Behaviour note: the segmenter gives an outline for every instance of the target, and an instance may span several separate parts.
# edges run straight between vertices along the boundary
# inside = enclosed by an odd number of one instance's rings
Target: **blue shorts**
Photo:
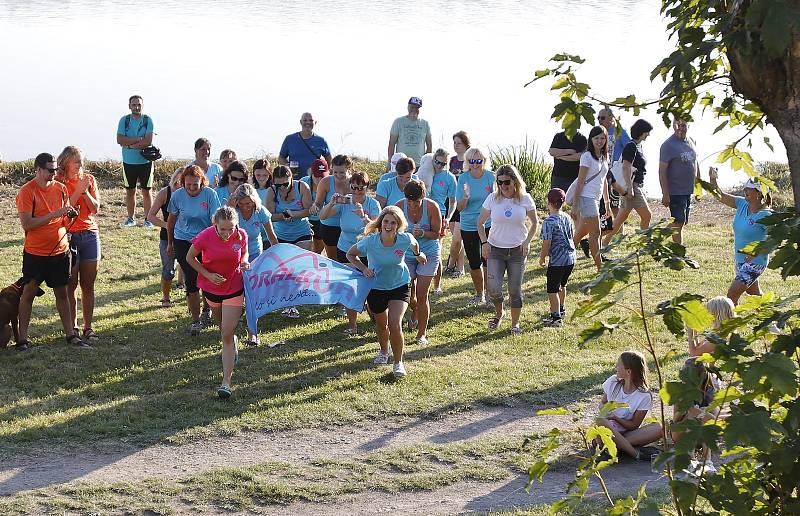
[[[691,200],[691,195],[670,195],[669,208],[671,216],[675,219],[675,223],[683,225],[688,222]]]
[[[580,215],[583,218],[600,218],[599,205],[599,200],[594,198],[580,196],[578,200]]]
[[[161,268],[161,278],[165,280],[171,280],[175,277],[176,261],[174,256],[170,257],[167,253],[168,240],[160,240],[159,249],[162,267]]]
[[[74,266],[83,261],[92,262],[100,261],[101,257],[101,252],[99,234],[97,231],[91,231],[85,230],[70,233],[69,245],[72,256],[72,265]]]
[[[749,287],[756,282],[765,269],[767,265],[761,265],[748,262],[735,263],[735,280]]]
[[[427,261],[425,264],[418,263],[415,258],[405,257],[405,263],[409,270],[410,276],[412,280],[418,276],[434,277],[437,271],[440,259],[438,254],[434,256],[426,255]]]

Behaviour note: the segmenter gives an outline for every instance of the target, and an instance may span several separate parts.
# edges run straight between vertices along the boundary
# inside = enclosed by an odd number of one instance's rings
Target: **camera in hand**
[[[71,207],[70,207],[66,214],[68,218],[73,219],[77,217],[78,216],[78,212],[75,208]]]
[[[338,204],[352,204],[352,194],[347,194],[345,195],[338,195],[335,199],[335,203]]]

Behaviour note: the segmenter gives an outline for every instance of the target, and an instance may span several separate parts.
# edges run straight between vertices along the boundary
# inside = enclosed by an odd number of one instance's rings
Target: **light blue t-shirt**
[[[310,188],[311,194],[312,203],[316,202],[316,196],[317,192],[316,189],[316,185],[313,184],[313,180],[312,176],[305,176],[299,180],[303,182]],[[309,214],[309,221],[320,221],[319,214]]]
[[[249,219],[244,219],[241,210],[236,209],[239,220],[239,226],[247,233],[248,239],[248,251],[249,255],[248,259],[251,263],[263,250],[263,244],[262,233],[263,229],[271,224],[271,214],[262,206],[258,209],[253,211]]]
[[[400,200],[405,198],[404,192],[398,187],[396,177],[394,178],[379,182],[376,189],[376,196],[384,197],[386,200],[385,206],[390,206],[395,204]],[[411,178],[414,178],[413,174]]]
[[[203,187],[196,197],[191,197],[183,187],[172,193],[168,207],[168,212],[174,214],[177,218],[174,230],[174,239],[179,240],[190,241],[203,230],[212,225],[212,217],[221,205],[215,191],[211,188]]]
[[[308,176],[308,171],[313,161],[321,157],[330,155],[329,147],[325,139],[315,134],[305,141],[298,132],[289,135],[285,138],[279,151],[279,155],[285,157],[290,163],[297,162],[297,173],[293,175],[297,179]]]
[[[273,228],[278,239],[286,241],[293,241],[307,235],[311,235],[311,227],[307,216],[300,219],[294,218],[290,220],[273,220]],[[276,213],[281,213],[286,210],[295,211],[301,211],[304,209],[300,187],[300,181],[293,180],[294,199],[290,201],[283,199],[279,191],[275,198],[275,205]]]
[[[152,118],[146,115],[141,115],[138,120],[131,115],[125,115],[119,121],[117,134],[127,137],[134,138],[138,138],[143,137],[154,132]],[[122,157],[123,163],[132,164],[146,164],[150,162],[141,155],[140,149],[122,147]]]
[[[612,162],[618,161],[621,157],[624,148],[632,139],[623,127],[619,140],[615,138],[615,128],[610,129],[608,132],[608,147],[611,151]]]
[[[326,205],[331,202],[333,196],[336,192],[335,187],[335,180],[333,176],[328,176],[327,180],[329,181],[328,188],[325,199],[323,205]],[[328,226],[338,227],[340,224],[340,217],[338,211],[335,211],[331,216],[324,220],[321,220],[321,224]]]
[[[356,213],[354,204],[339,204],[334,206],[337,213],[340,218],[340,225],[341,231],[336,248],[346,253],[356,242],[358,235],[362,233],[366,225],[363,220]],[[377,218],[381,211],[380,206],[376,199],[367,196],[362,206],[365,213],[372,219]]]
[[[744,263],[748,256],[738,251],[752,242],[765,240],[766,236],[766,227],[756,221],[772,214],[771,210],[763,209],[752,214],[748,214],[748,204],[745,198],[736,196],[736,213],[733,220],[733,224],[735,259],[736,264]],[[758,265],[767,265],[769,258],[769,254],[762,254],[752,258],[751,263]]]
[[[223,173],[222,167],[218,164],[213,162],[208,162],[208,170],[204,173],[208,181],[208,186],[212,188],[216,188],[216,184],[221,177]],[[191,160],[186,166],[196,165],[197,164],[195,160]]]
[[[266,204],[266,198],[267,192],[271,189],[269,188],[257,188],[256,191],[261,201],[262,205]]]
[[[430,239],[423,237],[415,237],[418,242],[420,250],[430,259],[439,255],[440,251],[440,243],[439,239]],[[429,204],[426,198],[422,204],[422,214],[419,223],[423,231],[431,231],[430,215],[428,210]],[[408,202],[406,198],[401,202],[404,215],[409,225],[409,233],[413,234],[410,229],[413,225],[408,209]],[[406,257],[412,259],[416,258],[410,248],[406,253]]]
[[[381,240],[380,233],[374,233],[358,241],[356,245],[360,255],[368,257],[368,267],[375,271],[376,281],[373,288],[377,290],[391,290],[406,285],[410,282],[410,274],[404,260],[405,253],[416,240],[412,235],[403,232],[397,234],[395,244],[391,246],[385,246]]]
[[[550,240],[549,262],[549,266],[561,266],[574,265],[576,261],[576,253],[573,240],[574,232],[574,228],[571,217],[560,211],[559,213],[550,215],[543,221],[541,232],[541,240]]]
[[[214,189],[217,194],[219,200],[221,205],[225,205],[231,194],[230,193],[227,186],[222,186],[214,188]]]
[[[460,225],[462,230],[467,231],[477,231],[477,222],[483,203],[487,196],[492,193],[495,179],[494,173],[490,170],[485,170],[482,176],[478,179],[473,178],[469,172],[465,172],[460,175],[457,182],[456,193],[456,197],[457,201],[461,201],[464,197],[464,183],[469,185],[470,197],[464,210],[460,210]],[[491,227],[491,219],[488,219],[484,226]]]
[[[446,203],[447,199],[456,197],[457,178],[451,172],[444,170],[434,174],[430,190],[427,196],[438,204],[442,217],[447,216],[447,208]]]

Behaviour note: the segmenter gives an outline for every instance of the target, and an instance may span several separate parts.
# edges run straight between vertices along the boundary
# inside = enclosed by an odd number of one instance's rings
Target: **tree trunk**
[[[757,48],[752,39],[750,48],[742,48],[732,44],[735,39],[730,37],[733,33],[744,30],[744,19],[750,4],[750,0],[741,0],[734,3],[735,16],[725,37],[728,42],[727,53],[731,70],[731,84],[734,91],[757,104],[767,116],[767,122],[776,128],[786,148],[791,176],[795,208],[800,214],[800,33],[793,32],[791,41],[783,56],[769,56],[765,50]],[[800,4],[800,0],[791,0],[791,4]]]

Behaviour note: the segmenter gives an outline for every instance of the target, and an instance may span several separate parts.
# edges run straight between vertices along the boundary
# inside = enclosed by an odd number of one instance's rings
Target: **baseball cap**
[[[743,188],[748,189],[746,188],[754,189],[763,194],[764,193],[761,184],[750,179],[749,179],[744,183]]]
[[[408,156],[404,153],[402,152],[398,152],[394,154],[393,154],[390,160],[390,171],[392,172],[396,172],[396,165],[399,160]]]
[[[555,206],[559,206],[565,202],[566,194],[562,189],[558,188],[553,188],[548,192],[547,197],[547,201],[551,204]]]
[[[418,107],[422,107],[422,99],[418,97],[411,97],[408,102],[408,104],[417,106]]]
[[[321,159],[317,159],[312,162],[310,169],[313,175],[317,177],[323,177],[329,173],[329,169],[327,161]]]

